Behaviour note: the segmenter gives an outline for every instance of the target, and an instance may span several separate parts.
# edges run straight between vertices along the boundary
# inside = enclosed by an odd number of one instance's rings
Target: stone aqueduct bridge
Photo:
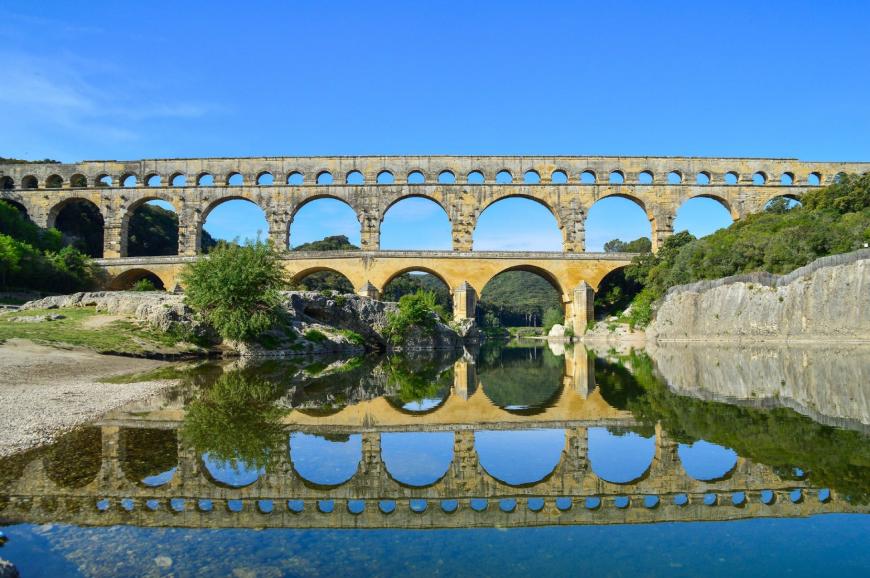
[[[133,161],[89,161],[73,164],[0,164],[0,198],[19,204],[38,225],[51,227],[64,207],[77,198],[94,204],[104,219],[104,262],[119,286],[149,272],[159,275],[167,288],[172,288],[184,259],[199,254],[202,227],[212,209],[230,199],[247,199],[264,210],[270,237],[279,248],[288,246],[290,225],[299,209],[315,199],[332,198],[346,202],[355,212],[360,223],[362,252],[352,255],[287,254],[286,267],[296,277],[331,268],[347,276],[364,295],[375,296],[391,278],[409,270],[424,270],[440,276],[454,292],[456,317],[472,317],[476,294],[494,274],[511,269],[532,269],[551,281],[564,298],[567,317],[574,319],[575,330],[584,328],[593,290],[607,273],[626,264],[631,256],[584,253],[586,215],[597,200],[613,196],[630,199],[644,211],[650,221],[654,249],[672,234],[677,209],[688,199],[707,196],[720,202],[735,220],[762,209],[769,200],[780,195],[798,199],[807,189],[832,183],[840,173],[863,173],[870,170],[870,163],[809,162],[792,159],[667,157],[586,157],[366,156],[362,157],[296,157],[161,159]],[[563,236],[562,254],[472,252],[472,235],[479,217],[490,204],[508,197],[523,197],[539,202],[552,212]],[[408,197],[424,197],[442,206],[451,223],[453,252],[379,252],[380,226],[389,207]],[[179,260],[127,260],[128,223],[135,209],[152,199],[171,202],[179,216]]]

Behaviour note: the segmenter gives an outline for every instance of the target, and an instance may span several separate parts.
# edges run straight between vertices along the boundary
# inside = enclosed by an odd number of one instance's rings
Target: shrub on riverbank
[[[634,298],[629,320],[633,325],[644,326],[651,320],[653,302],[663,296],[668,288],[678,285],[757,271],[781,274],[789,272],[823,256],[853,251],[870,242],[870,175],[857,176],[843,176],[837,184],[805,193],[802,198],[803,206],[790,209],[781,205],[764,212],[750,215],[726,228],[698,240],[685,231],[669,237],[658,252],[639,255],[625,270],[626,278],[639,284],[643,288]]]
[[[412,328],[417,327],[427,334],[434,333],[438,319],[445,323],[448,318],[445,310],[438,302],[437,296],[432,292],[419,290],[415,293],[403,295],[398,302],[398,309],[389,315],[387,320],[386,335],[392,343],[399,344],[404,341],[408,333]]]
[[[185,288],[185,302],[206,320],[223,338],[240,341],[247,341],[275,326],[280,320],[280,291],[286,284],[285,275],[277,253],[268,243],[259,242],[243,245],[221,243],[213,249],[207,259],[201,259],[187,266],[181,278]]]

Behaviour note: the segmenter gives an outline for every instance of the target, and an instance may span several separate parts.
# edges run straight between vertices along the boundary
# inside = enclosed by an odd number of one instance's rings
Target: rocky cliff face
[[[658,308],[653,322],[647,330],[647,339],[661,341],[694,340],[733,340],[808,341],[819,340],[870,341],[870,250],[865,249],[857,252],[820,259],[787,275],[778,277],[767,274],[753,274],[677,287],[670,290]]]
[[[685,343],[669,343],[648,349],[659,373],[673,391],[681,395],[688,395],[704,399],[732,402],[736,401],[760,407],[789,407],[822,423],[870,431],[870,345],[835,347],[815,345],[787,346],[722,346],[714,347]]]

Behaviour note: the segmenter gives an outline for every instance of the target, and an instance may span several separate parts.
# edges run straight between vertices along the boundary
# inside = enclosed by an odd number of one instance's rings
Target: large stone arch
[[[537,195],[531,187],[523,185],[515,187],[511,185],[511,189],[503,192],[501,188],[494,189],[496,193],[488,196],[481,202],[475,202],[472,214],[468,215],[468,229],[467,250],[479,250],[474,248],[474,236],[478,231],[481,219],[486,211],[498,203],[513,198],[523,199],[534,202],[546,209],[553,218],[562,238],[562,251],[574,249],[573,244],[574,229],[571,211],[560,210],[560,204],[556,198],[552,198],[549,194]],[[460,246],[464,244],[461,240]]]
[[[146,194],[128,204],[121,217],[120,230],[121,241],[120,248],[120,257],[127,257],[129,250],[129,231],[130,219],[133,217],[137,210],[151,201],[164,201],[172,206],[178,219],[177,226],[177,233],[180,236],[182,226],[180,221],[182,212],[184,208],[183,200],[176,198],[165,192],[159,190],[149,191]],[[176,254],[181,254],[182,250],[180,246],[176,248]]]
[[[609,199],[623,199],[631,203],[639,209],[645,215],[650,227],[649,234],[651,239],[655,234],[656,224],[656,220],[655,216],[648,205],[641,196],[636,195],[611,189],[605,189],[603,194],[593,199],[586,210],[583,215],[583,223],[584,237],[588,236],[590,225],[589,218],[594,208],[602,201]],[[621,239],[624,241],[630,241],[634,239]],[[584,238],[584,246],[586,244]]]
[[[299,212],[307,206],[315,202],[326,199],[337,201],[345,205],[353,211],[361,231],[364,217],[364,213],[358,203],[353,202],[353,195],[340,195],[329,192],[318,191],[305,196],[294,203],[288,212],[288,216],[286,226],[285,245],[292,244],[292,227],[297,218]]]
[[[99,243],[95,238],[87,245],[94,244],[86,248],[86,252],[92,257],[99,258],[109,254],[111,250],[106,248],[113,246],[110,234],[110,221],[107,217],[106,211],[97,197],[97,203],[91,197],[83,195],[72,195],[54,204],[47,213],[46,224],[47,228],[57,228],[64,233],[68,233],[62,223],[58,223],[59,218],[62,222],[64,213],[71,205],[80,204],[98,220],[101,231]]]
[[[30,212],[27,206],[23,200],[18,197],[14,197],[11,195],[0,195],[0,200],[8,204],[17,210],[26,218],[30,219]]]
[[[164,275],[162,276],[156,271],[146,268],[140,268],[134,267],[118,274],[110,279],[107,286],[109,290],[127,290],[131,288],[139,281],[144,279],[159,280],[159,284],[154,283],[156,288],[170,291],[175,288],[169,284],[173,282],[173,280]]]
[[[378,290],[381,295],[389,283],[398,277],[406,273],[420,272],[429,274],[437,278],[445,284],[452,295],[455,285],[451,285],[451,279],[435,269],[427,266],[405,266],[388,272],[384,277],[372,282]],[[462,282],[454,279],[453,282],[457,284]]]
[[[511,265],[497,269],[493,272],[481,272],[484,274],[475,278],[474,282],[470,281],[474,287],[478,287],[481,292],[488,283],[497,276],[510,271],[521,271],[533,273],[543,278],[550,283],[560,296],[564,296],[570,288],[563,285],[564,280],[560,280],[557,274],[541,266],[532,264],[521,264],[517,265]]]
[[[259,194],[247,191],[233,192],[235,193],[208,200],[197,215],[192,215],[194,223],[182,223],[182,213],[179,213],[179,245],[186,243],[183,239],[187,228],[195,239],[195,253],[202,252],[201,242],[203,230],[210,214],[219,206],[230,201],[240,200],[250,202],[261,211],[265,219],[268,230],[262,232],[270,238],[276,233],[272,229],[274,223],[269,214],[268,209],[261,204],[262,200]],[[185,253],[180,245],[179,254]]]

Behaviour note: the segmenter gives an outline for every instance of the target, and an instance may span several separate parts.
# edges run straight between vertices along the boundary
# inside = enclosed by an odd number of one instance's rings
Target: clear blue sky
[[[115,158],[337,154],[571,154],[785,156],[824,160],[870,160],[870,6],[866,1],[808,2],[389,2],[16,2],[0,0],[0,96],[1,156],[75,160]],[[558,249],[560,237],[551,216],[541,207],[526,208],[518,199],[484,213],[474,247]],[[410,201],[386,216],[384,247],[449,247],[446,217],[421,201]],[[649,224],[638,209],[628,209],[617,200],[592,209],[586,235],[591,249],[614,237],[628,239],[649,233]],[[293,225],[293,245],[334,233],[359,233],[350,210],[325,204],[307,208],[306,220]],[[206,227],[220,237],[251,236],[265,226],[256,207],[246,211],[226,204],[213,213]],[[701,201],[680,211],[677,226],[702,234],[730,221],[722,209]]]

